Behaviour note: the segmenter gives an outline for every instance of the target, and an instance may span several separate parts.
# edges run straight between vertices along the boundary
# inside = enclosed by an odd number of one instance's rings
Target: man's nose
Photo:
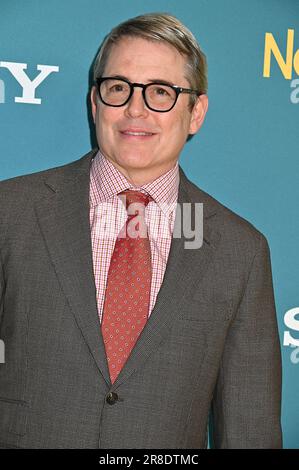
[[[148,110],[144,101],[142,93],[142,89],[138,87],[134,87],[134,90],[132,95],[129,101],[126,106],[125,112],[128,116],[133,117],[141,117],[139,116],[146,117],[148,114]]]

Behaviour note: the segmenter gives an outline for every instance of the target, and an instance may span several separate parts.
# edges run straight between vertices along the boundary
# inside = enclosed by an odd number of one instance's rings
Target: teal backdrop
[[[298,236],[299,232],[298,204],[299,200],[298,128],[299,120],[299,51],[299,0],[174,0],[129,1],[115,0],[0,0],[0,179],[38,171],[73,161],[90,150],[92,143],[87,107],[90,67],[101,41],[113,26],[128,18],[145,12],[162,11],[176,15],[194,32],[208,58],[209,82],[209,110],[204,124],[199,133],[186,145],[180,160],[184,171],[196,184],[252,223],[266,235],[270,245],[276,302],[283,360],[283,391],[282,422],[285,448],[299,448],[299,347],[283,345],[284,334],[287,330],[299,344],[299,315],[293,317],[292,329],[283,320],[288,309],[299,308],[298,276],[299,272]],[[51,73],[35,90],[35,97],[42,99],[40,104],[16,102],[15,97],[22,97],[22,86],[3,62],[27,64],[26,72],[31,81],[38,75],[37,64],[59,66],[59,71]],[[278,56],[271,53],[270,78],[263,76],[266,33],[271,33],[284,61],[289,50],[288,65],[289,77],[285,78]]]

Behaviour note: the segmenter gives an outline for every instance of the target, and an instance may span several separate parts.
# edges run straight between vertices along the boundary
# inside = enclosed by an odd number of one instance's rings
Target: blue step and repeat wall
[[[102,40],[113,26],[128,18],[145,12],[162,11],[176,15],[194,32],[208,58],[209,84],[209,110],[203,128],[186,146],[181,157],[181,164],[186,173],[196,184],[252,223],[266,235],[270,245],[276,302],[283,361],[283,397],[282,422],[285,448],[299,448],[299,254],[298,250],[299,228],[299,0],[157,0],[145,1],[97,0],[0,0],[0,180],[61,165],[79,158],[94,145],[94,134],[90,129],[91,119],[87,104],[91,64]]]

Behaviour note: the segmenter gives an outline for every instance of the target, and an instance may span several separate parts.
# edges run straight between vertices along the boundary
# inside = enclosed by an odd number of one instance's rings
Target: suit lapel
[[[192,295],[195,285],[200,282],[213,258],[215,250],[220,238],[220,234],[216,231],[211,229],[209,222],[217,212],[203,192],[197,190],[196,194],[198,199],[198,193],[202,195],[201,199],[196,201],[188,190],[191,186],[181,169],[180,171],[180,184],[179,189],[178,202],[183,203],[189,202],[191,205],[196,202],[203,202],[204,219],[203,226],[203,245],[197,249],[185,249],[184,244],[187,239],[183,236],[180,238],[172,238],[171,246],[166,270],[162,285],[157,298],[156,303],[147,323],[129,357],[127,362],[121,371],[114,384],[113,388],[117,388],[122,383],[129,378],[131,374],[143,364],[147,359],[157,348],[159,344],[168,334],[177,317],[182,310],[184,305]],[[176,214],[175,227],[181,221]]]
[[[36,209],[41,230],[62,289],[67,299],[79,327],[91,353],[106,382],[110,383],[103,340],[100,331],[100,324],[98,316],[96,298],[96,291],[94,279],[89,218],[89,170],[92,154],[80,161],[81,165],[78,169],[78,162],[73,171],[69,170],[69,173],[62,183],[57,182],[55,176],[45,182],[49,190],[49,196],[37,204]]]
[[[36,210],[41,230],[61,286],[83,336],[94,359],[107,384],[111,386],[104,345],[98,316],[93,268],[89,215],[89,182],[90,164],[93,154],[91,153],[66,171],[62,182],[54,176],[44,182],[49,189],[48,196],[37,204]],[[138,369],[166,336],[184,304],[192,294],[194,286],[204,275],[213,257],[220,235],[209,226],[209,219],[216,214],[204,194],[197,190],[196,195],[202,194],[202,198],[196,201],[191,190],[192,186],[180,168],[180,181],[178,202],[185,203],[204,202],[204,239],[202,247],[196,250],[184,248],[185,237],[173,238],[164,279],[153,310],[147,323],[128,360],[113,386],[114,389],[130,377],[133,372]],[[174,226],[181,222],[177,214]]]

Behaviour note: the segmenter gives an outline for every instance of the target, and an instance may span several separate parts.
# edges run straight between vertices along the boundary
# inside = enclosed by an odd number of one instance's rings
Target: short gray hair
[[[186,57],[186,76],[192,88],[204,95],[207,91],[207,66],[206,57],[191,31],[175,17],[166,13],[149,13],[132,18],[114,27],[104,40],[94,62],[93,73],[94,80],[99,77],[103,76],[105,68],[112,46],[125,36],[136,37],[151,41],[163,41],[171,45],[181,54]],[[195,103],[197,97],[190,95],[192,107]]]

